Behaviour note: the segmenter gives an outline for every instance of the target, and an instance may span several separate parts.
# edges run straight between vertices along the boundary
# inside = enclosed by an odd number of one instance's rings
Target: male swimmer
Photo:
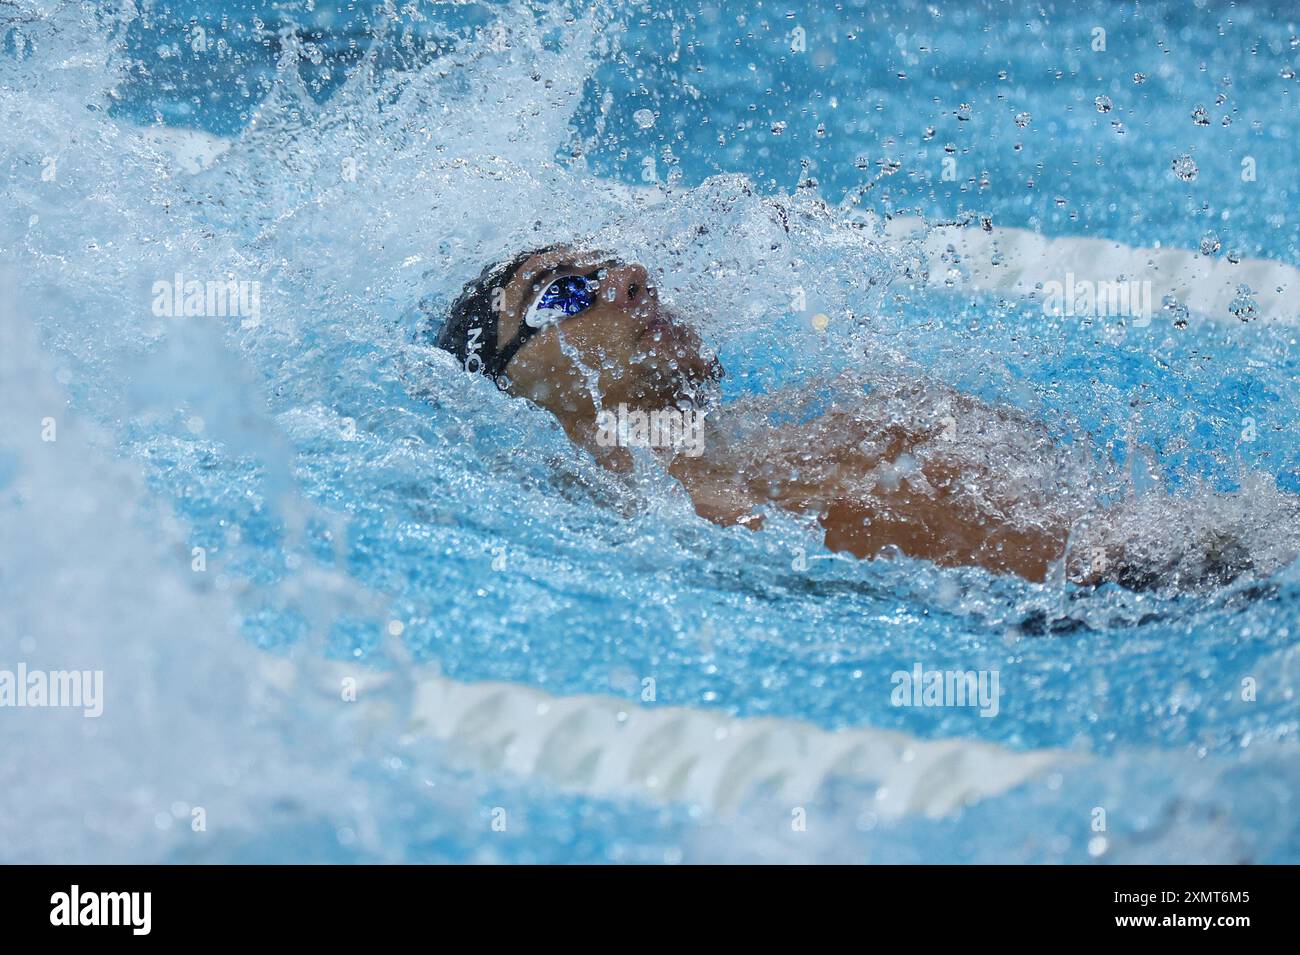
[[[851,389],[827,411],[805,422],[763,427],[762,434],[736,431],[712,399],[723,370],[696,333],[661,304],[646,268],[597,253],[555,245],[488,268],[465,288],[438,331],[435,344],[450,353],[469,371],[487,375],[503,392],[529,400],[554,415],[570,439],[615,473],[631,470],[635,461],[625,442],[609,441],[611,409],[648,415],[666,410],[706,414],[704,439],[685,447],[679,440],[657,450],[668,471],[686,489],[699,515],[718,524],[760,528],[764,510],[773,506],[813,518],[824,532],[826,547],[864,558],[896,553],[946,566],[974,566],[1039,582],[1057,573],[1083,584],[1111,579],[1135,589],[1168,584],[1158,567],[1141,567],[1094,531],[1105,519],[1065,477],[1024,477],[1026,461],[1051,459],[1057,452],[1044,429],[1015,412],[991,409],[964,395],[914,383],[866,392]],[[955,453],[953,426],[977,409],[982,428],[992,421],[1017,437],[1018,452]],[[1249,557],[1238,543],[1210,541],[1196,569],[1197,584],[1226,582],[1249,568]]]

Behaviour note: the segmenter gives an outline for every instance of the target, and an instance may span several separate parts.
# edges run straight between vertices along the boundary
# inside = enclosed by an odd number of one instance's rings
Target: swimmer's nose
[[[624,309],[631,309],[646,305],[653,299],[653,291],[650,287],[648,271],[640,264],[619,264],[609,268],[603,281],[601,291],[608,302]]]

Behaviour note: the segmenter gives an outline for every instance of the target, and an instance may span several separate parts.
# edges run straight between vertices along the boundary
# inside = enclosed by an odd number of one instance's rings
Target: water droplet
[[[1031,113],[1026,112],[1022,112],[1015,115],[1015,123],[1020,128],[1026,128],[1032,119]]]
[[[1248,285],[1242,284],[1237,287],[1237,293],[1229,306],[1229,312],[1243,322],[1249,322],[1258,317],[1258,311],[1253,292]]]
[[[927,126],[925,129],[923,139],[927,141],[932,139],[936,134],[936,129],[932,126]]]
[[[643,108],[636,111],[633,115],[633,119],[640,128],[647,129],[653,126],[655,122],[655,114],[649,109]]]
[[[1138,85],[1142,84],[1147,80],[1146,74],[1139,72],[1135,72],[1133,75],[1133,82]]]
[[[1169,313],[1174,327],[1178,329],[1187,328],[1189,321],[1189,309],[1172,296],[1167,294],[1162,301],[1162,308]]]
[[[1220,240],[1216,234],[1212,232],[1208,232],[1200,239],[1200,251],[1203,256],[1211,256],[1217,253],[1221,249],[1221,244]]]
[[[1190,155],[1184,154],[1176,158],[1173,162],[1171,167],[1175,175],[1181,180],[1188,182],[1195,180],[1199,173],[1199,169],[1193,158]]]
[[[771,124],[770,128],[771,134],[779,136],[784,132],[788,124],[784,121],[776,121]]]
[[[1111,111],[1113,107],[1113,103],[1109,97],[1104,95],[1100,95],[1095,98],[1095,102],[1096,108],[1099,113],[1107,113]]]
[[[959,121],[969,121],[972,116],[972,108],[970,104],[966,103],[961,103],[956,110],[956,116]]]

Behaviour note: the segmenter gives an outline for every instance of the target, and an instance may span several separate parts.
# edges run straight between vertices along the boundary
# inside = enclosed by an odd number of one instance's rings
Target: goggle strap
[[[522,322],[514,338],[503,347],[499,348],[494,356],[493,367],[487,369],[491,377],[495,378],[502,373],[511,360],[523,345],[540,329]]]

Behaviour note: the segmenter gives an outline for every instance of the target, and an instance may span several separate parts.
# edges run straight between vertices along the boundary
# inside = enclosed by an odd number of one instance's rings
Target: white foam
[[[229,140],[199,131],[178,129],[171,127],[152,127],[137,130],[141,140],[174,160],[180,172],[194,175],[209,168],[230,149],[231,144]]]
[[[0,406],[0,456],[14,462],[12,481],[0,486],[0,521],[7,546],[0,549],[0,661],[54,669],[97,670],[103,673],[103,716],[85,720],[80,709],[1,709],[0,725],[0,859],[10,862],[134,862],[163,860],[173,851],[210,845],[214,837],[256,827],[267,803],[277,796],[305,802],[326,791],[328,782],[281,732],[287,702],[269,699],[257,676],[261,655],[225,625],[237,611],[227,595],[195,585],[182,528],[150,500],[137,468],[110,455],[111,439],[55,385],[56,364],[42,348],[25,302],[7,297],[0,304],[0,376],[6,395]],[[198,806],[206,813],[213,832],[193,832],[190,813]],[[17,287],[0,271],[0,288]],[[47,417],[52,441],[41,440]]]
[[[1259,320],[1300,326],[1300,270],[1275,260],[1247,258],[1234,264],[1225,257],[1206,256],[1192,249],[1135,247],[1111,240],[1082,237],[1051,237],[1016,227],[932,226],[919,217],[895,217],[884,221],[870,212],[858,214],[896,244],[919,239],[918,249],[928,262],[928,282],[935,286],[947,286],[953,275],[940,265],[955,252],[965,284],[972,289],[1028,297],[1040,295],[1046,282],[1063,282],[1068,274],[1091,283],[1150,281],[1153,302],[1159,304],[1168,295],[1193,311],[1219,321],[1237,321],[1228,310],[1241,285],[1251,288]],[[210,167],[231,147],[229,141],[204,133],[174,129],[140,131],[151,145],[172,156],[180,170],[193,174]],[[607,188],[635,206],[655,205],[665,197],[657,187],[638,187],[610,182]]]

